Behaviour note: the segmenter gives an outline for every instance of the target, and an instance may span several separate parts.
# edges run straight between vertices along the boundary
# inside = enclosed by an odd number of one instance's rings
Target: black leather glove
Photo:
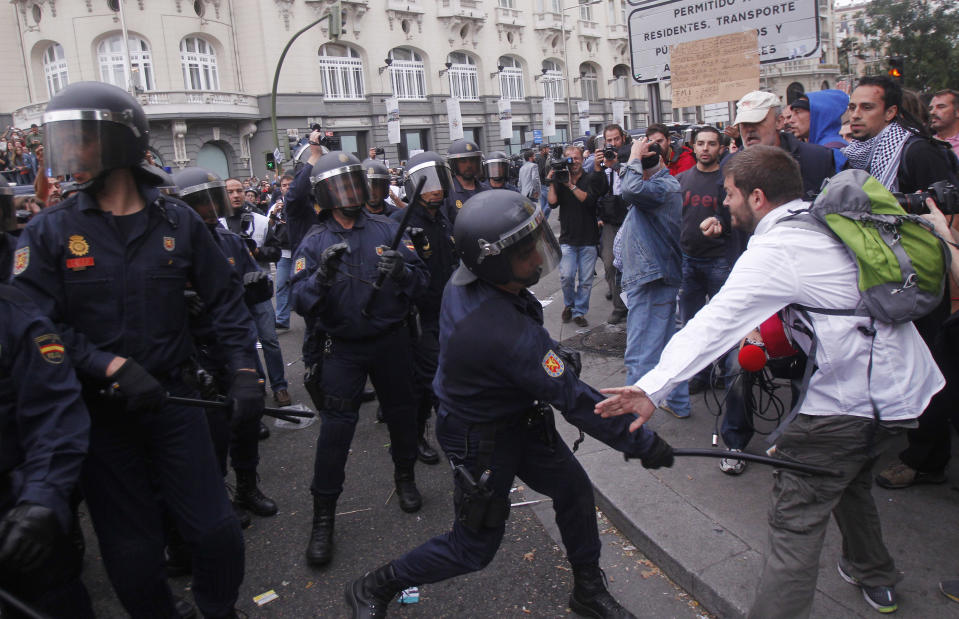
[[[399,251],[386,249],[383,252],[377,264],[377,269],[380,273],[384,273],[396,282],[401,283],[405,281],[408,277],[405,267],[405,261]]]
[[[236,426],[254,419],[259,419],[264,409],[264,397],[265,393],[264,384],[256,372],[248,371],[237,371],[229,394],[232,400],[232,416],[231,423]]]
[[[60,525],[53,510],[41,505],[30,503],[22,503],[9,511],[0,521],[0,564],[7,573],[28,572],[39,568],[52,551],[57,535],[61,533]]]
[[[580,352],[564,346],[559,345],[556,350],[557,355],[562,359],[567,368],[571,370],[577,378],[580,376],[582,365],[581,356]]]
[[[166,394],[165,390],[158,380],[132,359],[128,358],[110,378],[117,393],[126,400],[126,409],[130,412],[156,412],[161,408]]]
[[[254,305],[272,298],[274,289],[268,273],[264,271],[251,271],[243,275],[243,281],[245,300],[247,304]]]
[[[419,254],[421,254],[429,249],[429,240],[423,228],[415,227],[408,227],[408,231],[410,238]]]
[[[192,290],[184,290],[183,293],[189,315],[195,318],[202,316],[205,312],[205,304],[196,291]]]
[[[340,242],[325,248],[321,255],[319,265],[316,272],[320,280],[327,285],[331,284],[337,271],[338,267],[342,260],[342,255],[350,248],[346,242]]]
[[[672,447],[657,434],[654,438],[653,444],[645,455],[641,457],[641,462],[643,467],[649,469],[656,469],[662,467],[671,467],[674,462],[674,456]]]

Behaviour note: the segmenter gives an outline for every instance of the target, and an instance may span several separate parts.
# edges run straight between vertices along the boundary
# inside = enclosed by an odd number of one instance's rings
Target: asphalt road
[[[386,426],[375,423],[376,402],[363,405],[347,469],[345,488],[337,507],[334,561],[321,571],[305,565],[304,551],[308,538],[312,506],[309,488],[319,423],[297,430],[278,428],[269,420],[272,436],[261,444],[260,487],[279,504],[279,513],[273,518],[257,518],[246,532],[246,573],[237,606],[250,617],[347,617],[344,584],[449,528],[452,520],[452,478],[447,465],[416,465],[417,481],[424,498],[423,510],[413,515],[401,512],[394,496]],[[513,502],[538,501],[512,510],[500,552],[484,571],[420,588],[420,603],[406,606],[390,605],[391,617],[559,617],[571,615],[567,605],[572,579],[548,500],[525,488],[521,480],[516,480]],[[680,618],[704,617],[704,610],[686,593],[674,585],[599,513],[599,524],[604,546],[602,560],[611,592],[639,617]],[[98,617],[124,617],[106,578],[84,506],[80,509],[88,544],[84,578],[93,598]],[[298,360],[302,336],[302,321],[294,315],[292,330],[279,335],[294,403],[311,404],[302,384],[303,366]],[[561,298],[557,272],[546,277],[534,290],[540,298]],[[175,593],[189,596],[189,576],[171,580]],[[279,597],[261,607],[254,604],[253,597],[272,590]],[[598,277],[593,297],[601,300],[606,287]]]

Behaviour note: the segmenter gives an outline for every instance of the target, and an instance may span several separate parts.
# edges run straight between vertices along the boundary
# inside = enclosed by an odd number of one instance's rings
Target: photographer
[[[607,321],[610,324],[618,324],[626,320],[627,308],[621,297],[621,275],[613,264],[613,250],[614,240],[626,217],[626,204],[621,196],[620,151],[623,155],[623,161],[628,160],[629,146],[629,137],[619,124],[609,124],[604,129],[605,148],[595,152],[593,179],[594,190],[597,197],[598,224],[600,228],[600,256],[603,262],[605,277],[608,287],[607,298],[612,300],[613,310]]]
[[[856,584],[872,607],[887,613],[897,609],[894,585],[900,576],[883,542],[878,512],[870,490],[872,469],[883,449],[905,430],[945,382],[912,323],[895,324],[829,311],[849,309],[860,303],[857,266],[840,240],[813,230],[776,223],[800,207],[803,187],[799,166],[785,149],[757,144],[740,153],[726,164],[724,186],[733,225],[753,234],[746,251],[739,257],[722,289],[665,347],[657,365],[632,385],[603,391],[615,396],[598,404],[595,411],[605,416],[638,413],[632,427],[640,428],[653,414],[656,404],[673,388],[737,344],[756,325],[783,309],[784,323],[801,326],[808,335],[793,330],[798,345],[814,357],[817,370],[812,374],[799,413],[776,442],[776,454],[787,459],[830,466],[841,476],[807,475],[780,469],[774,473],[773,502],[769,512],[769,547],[758,592],[748,617],[770,619],[808,617],[812,610],[822,548],[830,518],[833,514],[843,537],[838,568],[845,581]],[[809,313],[797,306],[823,309]],[[874,420],[874,410],[881,411],[881,421]]]
[[[596,197],[592,190],[590,177],[582,173],[583,151],[581,146],[571,145],[563,150],[556,146],[550,158],[549,169],[546,177],[550,182],[547,198],[550,207],[560,209],[560,244],[562,252],[560,275],[564,301],[563,322],[567,324],[571,320],[581,327],[589,325],[585,317],[588,310],[599,240],[599,231],[596,212]]]

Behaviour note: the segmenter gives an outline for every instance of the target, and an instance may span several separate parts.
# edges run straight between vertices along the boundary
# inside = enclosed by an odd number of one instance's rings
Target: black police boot
[[[175,610],[179,619],[195,619],[197,612],[193,604],[184,598],[174,595]]]
[[[422,435],[418,438],[417,449],[417,456],[419,460],[425,464],[432,465],[439,463],[439,454],[429,443],[424,435]]]
[[[422,505],[422,498],[415,484],[414,465],[415,460],[408,463],[395,465],[394,477],[396,488],[396,494],[398,498],[400,507],[404,512],[411,513],[418,511]]]
[[[306,552],[307,562],[313,566],[322,566],[327,564],[331,561],[333,553],[333,538],[336,498],[314,496],[313,502],[314,508],[311,535]]]
[[[345,596],[352,609],[354,619],[373,619],[386,617],[387,606],[394,597],[404,589],[404,585],[396,578],[395,573],[391,564],[388,564],[368,573],[346,586]]]
[[[591,617],[599,619],[609,618],[622,619],[636,619],[634,615],[619,604],[607,590],[605,574],[597,565],[597,564],[573,568],[574,582],[574,588],[570,596],[569,605],[574,612],[582,616]]]
[[[187,575],[192,573],[192,553],[190,548],[182,539],[168,544],[165,550],[165,564],[167,576],[172,578]]]
[[[268,427],[261,420],[259,423],[258,440],[264,440],[270,437],[270,431]]]
[[[234,501],[238,505],[261,517],[274,516],[277,512],[277,506],[275,502],[261,492],[257,485],[257,475],[255,470],[235,470],[236,478],[236,492]]]

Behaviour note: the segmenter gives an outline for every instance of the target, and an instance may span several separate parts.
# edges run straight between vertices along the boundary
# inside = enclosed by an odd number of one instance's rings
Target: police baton
[[[768,456],[752,454],[743,452],[736,452],[720,449],[698,448],[673,448],[673,456],[690,456],[734,459],[753,462],[809,474],[833,477],[841,477],[842,473],[835,469],[799,462],[785,460]]]
[[[413,210],[414,206],[418,200],[427,177],[423,176],[418,180],[414,191],[411,198],[408,202],[402,219],[389,248],[391,250],[396,250],[401,242]],[[365,306],[362,311],[362,315],[365,319],[370,317],[370,311],[381,288],[387,276],[385,272],[380,272],[373,284],[373,289],[369,298]]]
[[[164,398],[169,402],[189,406],[208,408],[228,408],[232,406],[231,401],[211,400],[207,400],[168,395]],[[263,414],[272,417],[286,421],[299,424],[301,418],[311,418],[315,417],[315,413],[306,411],[292,410],[281,408],[264,407]]]
[[[42,614],[26,603],[5,589],[0,588],[0,599],[26,617],[30,619],[49,619],[48,615]]]

